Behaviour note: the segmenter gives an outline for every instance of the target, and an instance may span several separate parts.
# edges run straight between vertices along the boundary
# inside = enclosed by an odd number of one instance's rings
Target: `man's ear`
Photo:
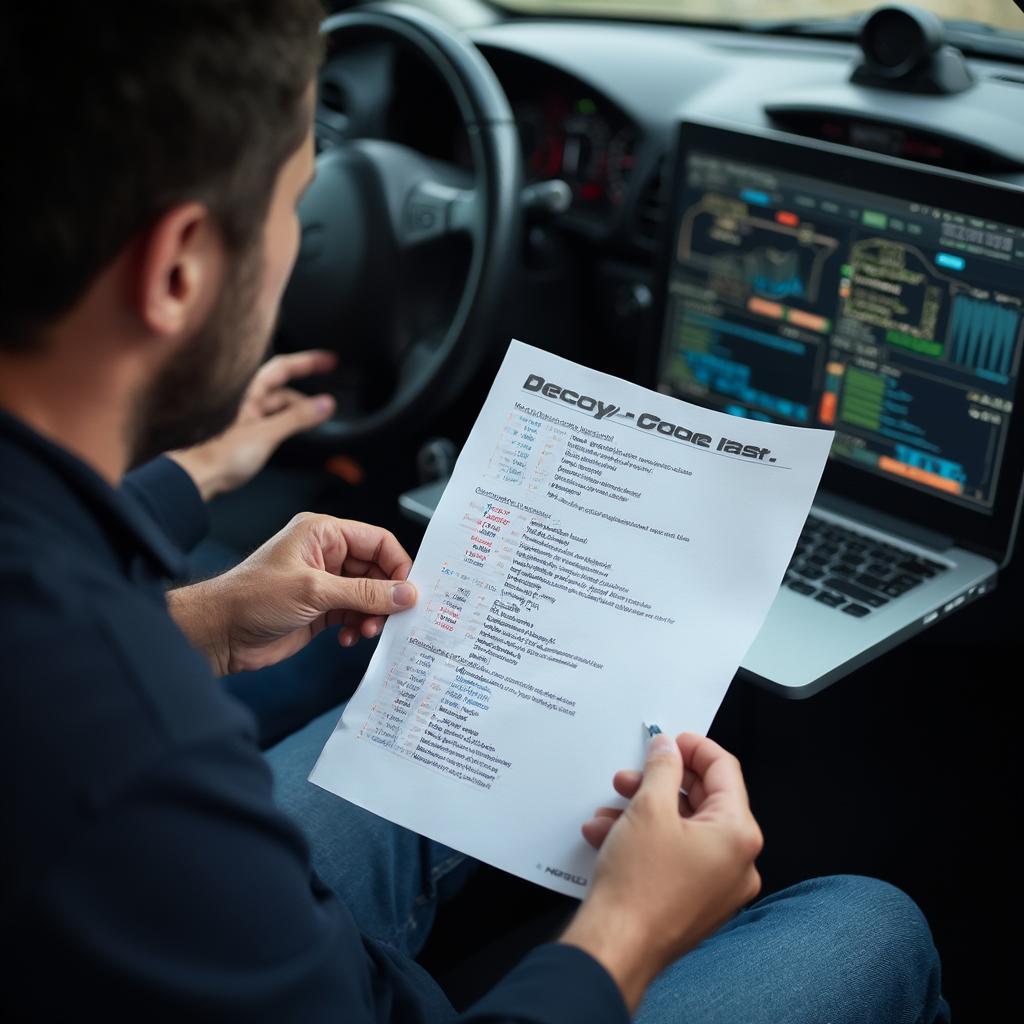
[[[139,240],[136,308],[147,329],[157,335],[167,337],[179,335],[202,321],[213,303],[221,281],[224,261],[220,238],[207,208],[200,203],[184,203],[163,214]]]

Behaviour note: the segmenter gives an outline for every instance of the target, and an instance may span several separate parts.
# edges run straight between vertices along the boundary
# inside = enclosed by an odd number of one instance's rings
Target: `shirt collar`
[[[117,548],[132,554],[141,554],[152,563],[158,575],[167,578],[183,578],[187,576],[187,562],[183,554],[136,502],[111,485],[86,463],[65,449],[47,439],[5,410],[0,409],[0,441],[8,441],[72,490]]]

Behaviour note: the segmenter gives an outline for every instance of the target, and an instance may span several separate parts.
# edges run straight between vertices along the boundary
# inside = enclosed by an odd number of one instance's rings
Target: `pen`
[[[643,729],[647,734],[649,739],[657,735],[662,734],[663,730],[655,723],[648,724],[647,722],[642,722]],[[688,798],[688,791],[684,788],[680,786],[680,794]]]

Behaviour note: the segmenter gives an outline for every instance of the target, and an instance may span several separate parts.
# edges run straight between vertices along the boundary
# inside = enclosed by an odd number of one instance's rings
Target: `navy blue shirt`
[[[0,411],[0,621],[5,777],[14,780],[14,862],[7,934],[17,952],[8,981],[18,1004],[38,1019],[67,1019],[97,1008],[109,1018],[299,1022],[421,1022],[430,1018],[417,999],[417,967],[401,954],[361,935],[346,907],[313,873],[305,837],[272,800],[270,771],[258,749],[254,718],[216,683],[204,658],[192,649],[167,612],[163,581],[186,574],[180,549],[195,542],[206,518],[188,475],[165,459],[117,491],[79,460]],[[619,1024],[628,1018],[618,989],[598,962],[573,946],[541,946],[463,1018],[467,1022]]]
[[[124,477],[121,489],[139,503],[182,553],[191,552],[205,536],[209,527],[207,508],[191,478],[183,468],[166,456],[162,456],[133,470]],[[183,565],[178,565],[178,571],[188,568]]]

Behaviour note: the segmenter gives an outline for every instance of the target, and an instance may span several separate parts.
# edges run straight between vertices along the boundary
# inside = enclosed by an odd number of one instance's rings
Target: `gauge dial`
[[[609,145],[607,173],[609,201],[616,205],[621,204],[625,197],[630,177],[636,165],[635,147],[636,143],[636,132],[628,127],[620,130],[613,136]]]
[[[575,194],[581,202],[588,205],[601,202],[606,196],[608,149],[612,134],[608,121],[593,109],[593,104],[581,101],[576,104],[576,112],[565,121],[565,145],[563,159],[563,176],[572,186]]]
[[[524,156],[527,182],[549,179],[563,179],[573,191],[573,207],[578,211],[597,210],[622,203],[635,160],[636,132],[631,126],[625,125],[621,116],[606,111],[593,99],[586,96],[574,98],[564,92],[550,91],[537,102],[526,101],[515,104],[514,109]]]

